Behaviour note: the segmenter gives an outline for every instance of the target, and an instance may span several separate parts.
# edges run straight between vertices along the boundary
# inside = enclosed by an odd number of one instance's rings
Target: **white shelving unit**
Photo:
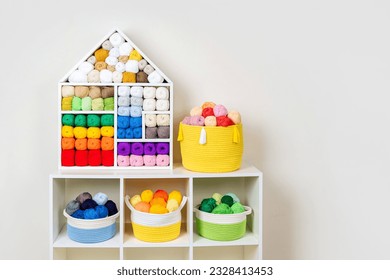
[[[83,170],[71,173],[64,171],[50,175],[50,259],[99,259],[110,260],[159,259],[195,260],[210,259],[262,259],[262,173],[253,166],[243,163],[242,168],[238,171],[226,173],[201,173],[188,171],[179,164],[175,164],[172,170],[128,170],[124,171],[120,170]],[[161,243],[152,243],[140,241],[133,236],[130,218],[130,210],[124,205],[124,197],[139,193],[146,188],[171,190],[178,189],[184,195],[188,196],[188,201],[182,212],[182,225],[180,237],[172,241]],[[104,242],[92,244],[77,243],[69,239],[66,232],[66,220],[63,214],[63,210],[68,202],[81,193],[86,191],[91,193],[104,192],[116,203],[120,213],[117,223],[117,233],[113,238]],[[202,198],[209,197],[215,192],[226,193],[231,191],[240,197],[242,204],[250,206],[254,212],[247,217],[247,228],[245,236],[238,240],[226,242],[209,240],[197,235],[194,219],[193,207],[200,203]]]

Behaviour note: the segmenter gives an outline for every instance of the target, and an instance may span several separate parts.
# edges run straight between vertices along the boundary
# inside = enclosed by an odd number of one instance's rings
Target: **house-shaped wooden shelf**
[[[59,169],[172,169],[173,151],[173,83],[128,37],[119,30],[115,29],[104,37],[93,49],[62,78],[58,86],[59,134]]]

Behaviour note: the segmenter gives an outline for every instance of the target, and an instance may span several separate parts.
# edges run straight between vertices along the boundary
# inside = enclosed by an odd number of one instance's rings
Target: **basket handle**
[[[248,215],[252,213],[252,208],[248,206],[244,206],[245,211],[241,213],[245,213],[243,214]],[[202,211],[198,208],[199,206],[198,204],[197,206],[193,208],[193,212],[195,213],[200,212]],[[229,215],[228,213],[227,215]]]
[[[241,139],[239,130],[238,130],[237,126],[234,126],[233,135],[233,143],[237,143],[236,144],[240,143],[240,139]]]
[[[178,135],[177,141],[183,141],[183,133],[182,128],[182,124],[180,121]]]

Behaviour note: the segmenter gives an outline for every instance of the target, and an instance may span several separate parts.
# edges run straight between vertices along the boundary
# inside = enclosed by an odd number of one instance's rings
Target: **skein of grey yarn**
[[[77,201],[75,200],[73,200],[69,202],[66,207],[66,212],[70,215],[71,215],[75,212],[80,209],[80,203]]]
[[[92,195],[88,192],[84,192],[84,193],[79,194],[76,199],[76,201],[80,202],[78,203],[81,204],[87,199],[92,199]]]

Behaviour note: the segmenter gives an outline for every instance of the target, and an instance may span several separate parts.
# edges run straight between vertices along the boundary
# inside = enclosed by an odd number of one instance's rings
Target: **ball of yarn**
[[[100,192],[96,193],[93,197],[93,200],[99,205],[104,205],[108,200],[108,196],[106,194]]]
[[[157,198],[161,197],[160,198],[164,199],[165,202],[168,201],[168,196],[169,196],[167,192],[164,190],[159,189],[158,191],[157,189],[153,196],[153,198]]]
[[[239,112],[237,111],[231,111],[228,113],[228,117],[235,123],[233,124],[240,124],[241,122],[241,116]]]
[[[75,211],[71,216],[78,219],[84,219],[84,210],[78,209],[80,210]]]
[[[212,211],[216,206],[216,202],[214,198],[206,198],[202,200],[201,204],[199,209],[202,211],[206,212],[211,213]]]
[[[143,70],[148,64],[146,60],[144,59],[142,59],[138,62],[139,70]]]
[[[217,121],[215,116],[207,116],[205,119],[204,124],[205,122],[205,126],[217,126]]]
[[[100,61],[96,62],[96,63],[94,67],[95,67],[95,70],[99,71],[99,81],[100,79],[100,71],[105,70],[103,69],[107,69],[107,64],[103,61]]]
[[[183,124],[190,125],[191,116],[190,118],[190,116],[186,116],[182,121]]]
[[[157,205],[157,204],[162,206],[165,207],[166,207],[166,203],[167,204],[165,200],[161,197],[155,197],[157,198],[153,198],[150,202],[150,205],[153,206],[153,205]]]
[[[159,204],[155,204],[150,207],[149,213],[156,214],[163,214],[168,213],[168,209],[165,207]]]
[[[106,50],[110,50],[114,47],[113,46],[109,40],[107,40],[102,43],[102,48]]]
[[[80,205],[80,209],[83,210],[89,209],[91,208],[95,208],[98,204],[92,199],[87,199]]]
[[[104,218],[108,216],[108,210],[106,206],[102,205],[99,205],[95,207],[95,210],[97,214],[98,218]]]
[[[196,107],[192,108],[190,112],[190,116],[201,116],[202,114],[203,109],[200,107]]]
[[[67,212],[70,216],[71,215],[75,212],[80,209],[80,203],[78,201],[74,200],[73,200],[69,202],[66,207],[66,214]]]
[[[130,202],[133,207],[135,207],[135,205],[142,201],[141,196],[139,195],[135,195],[130,198]]]
[[[212,198],[214,198],[216,202],[216,203],[218,206],[221,202],[222,195],[219,193],[214,193],[212,196]]]
[[[203,109],[202,112],[202,116],[205,118],[209,116],[214,116],[214,113],[213,108],[207,107]]]
[[[96,208],[89,208],[84,211],[84,219],[98,219],[99,217],[99,216],[96,210],[94,209]]]
[[[124,43],[123,43],[118,47],[119,51],[119,55],[122,56],[129,56],[130,52],[134,49],[133,48],[130,43],[126,42]]]
[[[134,207],[137,211],[149,213],[149,211],[151,207],[149,203],[144,201],[140,201],[142,202],[137,203]]]
[[[74,83],[86,83],[87,81],[87,74],[80,70],[76,70],[68,77],[69,82]]]
[[[228,110],[222,105],[220,104],[218,104],[214,106],[213,111],[213,112],[216,117],[225,116],[228,114]]]
[[[168,201],[172,199],[176,200],[179,206],[181,204],[182,200],[182,195],[180,191],[174,190],[170,192],[168,197]]]
[[[82,71],[83,73],[87,74],[93,70],[94,69],[94,65],[92,63],[85,61],[83,62],[79,65],[78,70]]]
[[[112,46],[117,47],[121,45],[123,42],[124,44],[124,38],[118,33],[117,32],[113,33],[109,38],[110,43],[111,41]]]
[[[222,204],[217,205],[212,211],[211,213],[216,214],[233,214],[233,212],[230,207],[230,206],[224,203],[220,203]]]
[[[100,81],[103,83],[111,83],[112,81],[112,72],[106,69],[104,69],[100,71]]]
[[[88,73],[87,78],[88,83],[99,83],[100,81],[100,72],[97,70],[96,69],[92,70],[92,71]]]
[[[225,194],[225,195],[232,197],[233,201],[233,203],[240,202],[240,200],[236,194],[230,192]]]
[[[95,57],[97,62],[104,62],[107,57],[108,57],[109,53],[109,51],[105,49],[101,48],[97,50],[96,50],[94,54]]]
[[[232,197],[228,195],[224,195],[221,199],[221,203],[226,204],[230,207],[231,206],[233,205],[233,199]]]
[[[200,126],[204,126],[204,117],[202,116],[191,116],[190,123],[191,125]]]
[[[234,203],[231,207],[231,211],[232,209],[233,213],[240,213],[245,212],[245,208],[238,202]]]
[[[226,127],[232,125],[234,125],[234,123],[229,117],[225,116],[219,116],[221,117],[216,117],[217,121],[217,126],[221,126]]]
[[[169,199],[167,203],[166,207],[168,211],[168,212],[172,212],[178,209],[179,207],[179,205],[176,199]]]
[[[87,63],[88,62],[94,65],[96,62],[96,57],[93,55],[91,56],[87,59]]]
[[[210,107],[210,108],[214,108],[215,104],[214,102],[204,102],[201,107],[202,107],[202,109]]]
[[[149,189],[150,190],[144,190],[141,194],[141,200],[148,203],[153,199],[153,191]]]
[[[112,200],[108,200],[104,206],[107,208],[108,212],[108,216],[111,216],[119,212],[118,211],[116,204]]]
[[[89,199],[92,199],[92,195],[88,192],[84,192],[80,194],[79,194],[76,199],[76,201],[78,201],[81,205],[85,200]]]

